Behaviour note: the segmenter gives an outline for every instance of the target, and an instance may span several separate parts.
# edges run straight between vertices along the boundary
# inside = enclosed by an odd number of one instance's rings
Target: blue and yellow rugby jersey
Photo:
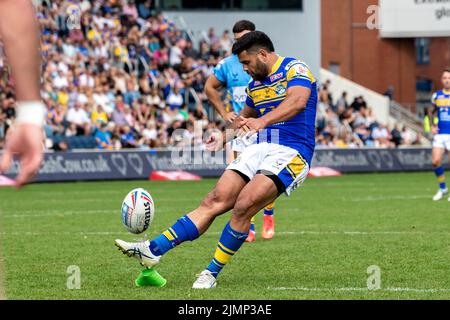
[[[226,85],[228,94],[231,98],[231,101],[234,112],[239,114],[244,107],[247,98],[246,89],[248,85],[252,78],[243,69],[243,67],[236,55],[231,55],[220,62],[214,69],[214,74],[219,81]]]
[[[450,91],[448,92],[442,90],[435,93],[432,98],[432,102],[433,106],[437,109],[438,113],[438,124],[439,134],[450,134]]]
[[[298,151],[303,158],[310,164],[313,156],[315,145],[315,127],[316,109],[318,97],[317,90],[317,83],[308,66],[303,62],[294,58],[289,58],[279,57],[268,77],[263,81],[252,81],[247,88],[247,99],[246,104],[250,107],[258,111],[258,117],[261,117],[275,109],[281,104],[286,97],[286,93],[289,88],[295,86],[302,86],[311,89],[311,95],[309,99],[305,110],[290,120],[269,126],[266,129],[259,133],[258,142],[271,142],[292,148]]]

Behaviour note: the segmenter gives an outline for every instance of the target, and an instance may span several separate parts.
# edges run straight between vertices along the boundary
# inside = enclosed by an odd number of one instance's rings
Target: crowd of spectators
[[[210,29],[207,38],[201,40],[197,48],[182,30],[177,29],[174,24],[153,9],[151,1],[117,0],[91,1],[81,1],[77,3],[78,12],[68,9],[68,1],[43,1],[38,7],[38,16],[42,27],[43,83],[42,96],[48,108],[48,114],[45,128],[48,149],[66,149],[70,146],[60,137],[94,137],[100,149],[117,149],[134,147],[153,148],[176,144],[182,137],[170,134],[179,127],[194,135],[194,128],[206,129],[220,127],[220,122],[209,121],[206,97],[203,92],[204,83],[214,67],[221,59],[230,53],[232,41],[228,31],[219,37]],[[4,56],[0,51],[0,140],[1,142],[15,115],[13,84],[9,75]],[[201,144],[201,137],[196,137],[196,141]],[[76,27],[71,29],[68,20]]]
[[[152,1],[126,0],[73,1],[54,0],[41,2],[37,10],[41,25],[43,62],[42,82],[42,96],[48,109],[45,128],[47,149],[64,150],[76,147],[67,141],[77,141],[76,137],[88,137],[95,148],[117,150],[124,148],[155,148],[175,145],[190,139],[195,145],[202,144],[203,131],[214,128],[223,129],[223,123],[215,118],[203,91],[205,81],[219,61],[230,53],[233,42],[228,30],[219,36],[212,27],[198,44],[194,44],[186,34],[153,8]],[[388,147],[414,143],[403,128],[389,128],[376,122],[371,109],[361,96],[348,105],[345,92],[335,105],[325,83],[320,89],[317,122],[317,143],[323,147],[359,147],[363,146]],[[4,137],[15,116],[15,100],[12,80],[0,44],[0,149],[4,141]],[[183,135],[171,134],[177,129],[185,129]],[[75,8],[69,5],[76,2]]]
[[[378,122],[374,114],[372,107],[368,105],[363,96],[356,96],[353,101],[349,101],[347,92],[342,92],[341,96],[333,103],[334,100],[329,90],[330,82],[326,81],[319,89],[319,102],[317,110],[316,127],[316,141],[318,147],[356,148],[361,147],[386,148],[393,148],[404,146],[420,145],[420,135],[413,135],[412,132],[405,127],[398,124],[394,126],[388,126],[387,124]]]

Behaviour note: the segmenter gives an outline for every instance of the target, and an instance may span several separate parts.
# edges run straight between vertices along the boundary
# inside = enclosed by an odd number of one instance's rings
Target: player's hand
[[[7,172],[12,163],[14,154],[17,154],[20,158],[21,167],[20,172],[16,178],[16,187],[19,188],[31,180],[37,173],[40,167],[43,157],[44,148],[43,143],[43,129],[39,126],[31,124],[22,124],[15,127],[11,127],[8,131],[6,138],[4,151],[0,163],[0,173]]]
[[[223,117],[224,119],[227,123],[233,123],[237,117],[238,115],[234,112],[230,112],[226,113]]]
[[[433,135],[437,135],[438,133],[438,128],[436,126],[432,126],[431,129],[432,136]]]
[[[214,130],[206,140],[205,143],[206,150],[210,152],[215,152],[220,151],[223,147],[223,135],[220,131]]]
[[[256,133],[264,129],[267,125],[267,124],[263,118],[248,118],[240,117],[239,126],[240,128],[247,127],[250,131],[252,133]]]

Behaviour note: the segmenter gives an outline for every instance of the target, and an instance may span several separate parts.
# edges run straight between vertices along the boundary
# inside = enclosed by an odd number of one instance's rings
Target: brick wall
[[[340,67],[340,75],[382,94],[390,85],[394,86],[394,98],[404,104],[414,104],[416,100],[416,77],[425,77],[433,80],[435,86],[440,87],[440,81],[441,71],[445,65],[450,65],[450,38],[432,38],[431,53],[431,64],[426,66],[416,66],[415,39],[410,38],[398,39],[380,39],[378,30],[369,30],[366,26],[366,22],[369,17],[367,9],[370,5],[378,4],[378,0],[322,0],[322,67],[329,69],[330,63],[338,63]]]

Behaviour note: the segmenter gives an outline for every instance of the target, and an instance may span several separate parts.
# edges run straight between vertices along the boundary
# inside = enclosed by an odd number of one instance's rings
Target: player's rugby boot
[[[208,289],[215,288],[217,283],[216,284],[216,279],[213,275],[211,271],[207,270],[205,270],[199,275],[197,275],[197,279],[194,283],[192,287],[194,289]]]
[[[130,257],[134,257],[140,261],[141,265],[148,268],[152,268],[154,266],[159,263],[160,256],[155,256],[151,251],[149,247],[150,243],[148,240],[143,242],[131,243],[118,239],[115,240],[115,244],[122,252]]]
[[[263,229],[261,235],[263,239],[268,240],[272,239],[275,233],[275,224],[273,214],[272,216],[266,215],[264,217]]]
[[[444,196],[448,194],[448,189],[446,189],[444,190],[440,189],[433,198],[433,201],[438,201],[442,199],[443,199]],[[450,202],[450,199],[449,200]]]

